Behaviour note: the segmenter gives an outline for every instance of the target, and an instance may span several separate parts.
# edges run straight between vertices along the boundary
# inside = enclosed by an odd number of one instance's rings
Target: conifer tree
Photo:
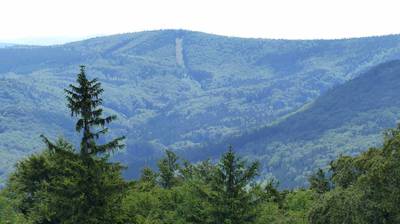
[[[148,191],[152,189],[157,186],[157,180],[158,174],[154,172],[151,168],[147,167],[146,167],[141,171],[141,175],[139,181],[140,185],[140,189],[144,191]]]
[[[104,144],[97,144],[96,141],[101,135],[107,133],[108,129],[104,126],[116,119],[115,115],[103,117],[103,109],[98,107],[102,106],[103,101],[100,97],[104,90],[102,89],[101,84],[97,79],[89,80],[86,75],[85,66],[80,66],[80,72],[77,79],[77,86],[71,84],[69,85],[70,89],[64,89],[67,94],[68,106],[71,111],[71,115],[79,118],[75,125],[76,131],[83,132],[81,143],[81,155],[94,155],[123,147],[122,141],[125,137],[118,137]]]
[[[282,207],[283,202],[284,198],[284,195],[278,190],[279,182],[274,179],[270,179],[272,180],[269,180],[264,188],[264,196],[266,200],[267,201],[276,203],[280,206],[278,207]]]
[[[316,193],[321,194],[326,192],[330,190],[330,187],[329,182],[325,175],[325,173],[322,169],[318,169],[318,171],[313,175],[309,178],[310,185],[310,189],[315,190]]]
[[[159,181],[161,186],[164,188],[168,189],[172,187],[177,183],[177,179],[176,175],[178,170],[179,170],[179,164],[177,163],[178,159],[177,155],[173,152],[169,150],[166,150],[166,157],[162,159],[158,162],[158,166],[160,174],[159,175],[160,179]]]
[[[32,175],[26,178],[34,183],[43,183],[46,188],[34,190],[27,195],[40,195],[40,200],[34,201],[31,207],[38,210],[30,209],[26,215],[35,219],[35,223],[64,223],[85,224],[119,223],[121,219],[121,201],[126,189],[126,185],[121,174],[122,166],[118,163],[110,163],[107,157],[97,157],[100,154],[124,147],[121,142],[125,137],[119,137],[100,145],[96,142],[101,135],[105,134],[108,130],[105,126],[117,118],[114,116],[103,117],[102,100],[101,96],[103,89],[97,79],[88,80],[85,73],[85,67],[81,66],[77,81],[78,85],[70,85],[70,90],[66,89],[68,104],[72,116],[79,117],[75,127],[77,132],[83,132],[80,148],[80,153],[76,154],[72,146],[68,144],[53,143],[41,135],[48,148],[48,155],[51,172],[46,172],[49,180],[37,177]],[[26,172],[25,166],[15,173]],[[22,180],[21,186],[26,186]],[[47,222],[41,220],[51,220]]]
[[[9,191],[16,196],[15,206],[24,216],[28,220],[33,224],[54,224],[58,223],[75,224],[100,224],[119,223],[122,218],[121,211],[121,202],[126,188],[126,184],[121,175],[122,166],[117,163],[109,163],[105,158],[97,159],[89,157],[83,157],[76,153],[72,145],[64,140],[58,140],[52,145],[50,150],[46,150],[39,154],[35,154],[18,163],[16,170],[10,178]]]
[[[213,208],[212,215],[215,223],[225,223],[238,224],[253,223],[256,217],[256,212],[257,198],[246,189],[258,174],[259,163],[255,162],[248,165],[245,161],[239,158],[234,152],[232,147],[230,146],[228,152],[223,155],[217,167],[211,186],[213,192],[210,199]]]

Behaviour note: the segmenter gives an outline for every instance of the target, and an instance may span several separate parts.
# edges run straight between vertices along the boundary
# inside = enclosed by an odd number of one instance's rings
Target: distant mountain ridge
[[[1,43],[0,41],[0,48],[10,47],[15,46],[15,44],[7,43]]]
[[[380,63],[400,58],[400,36],[396,35],[380,37],[339,40],[319,40],[297,41],[252,39],[225,37],[181,30],[166,30],[134,33],[95,38],[63,45],[46,47],[24,47],[0,49],[0,136],[1,168],[2,176],[6,176],[15,161],[43,147],[38,136],[42,133],[54,138],[61,135],[76,142],[77,137],[73,132],[62,89],[74,80],[80,63],[87,65],[89,77],[99,77],[105,88],[105,106],[107,112],[117,114],[119,119],[112,129],[114,135],[127,135],[127,150],[117,158],[130,166],[127,176],[133,176],[136,169],[150,163],[162,154],[164,149],[169,148],[183,155],[188,150],[198,152],[211,142],[217,144],[274,123],[294,113],[330,89],[346,82]],[[243,152],[249,152],[247,144]],[[265,170],[274,174],[274,170]]]

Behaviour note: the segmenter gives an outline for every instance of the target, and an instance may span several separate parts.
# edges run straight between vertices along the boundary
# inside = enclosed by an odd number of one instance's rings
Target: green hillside
[[[400,85],[400,61],[391,61],[377,66],[358,77],[325,93],[314,102],[306,106],[299,112],[268,128],[264,128],[230,141],[239,148],[243,149],[242,153],[248,157],[262,160],[264,165],[264,174],[272,173],[280,180],[284,186],[300,185],[306,182],[308,177],[317,168],[326,166],[340,154],[349,155],[355,155],[369,147],[381,145],[384,130],[395,126],[400,117],[400,100],[398,96]]]
[[[198,152],[211,143],[217,143],[272,124],[293,113],[314,100],[327,90],[355,77],[369,68],[385,61],[400,58],[400,36],[395,35],[389,36],[342,40],[327,40],[297,41],[233,38],[179,30],[165,30],[100,37],[59,46],[41,47],[13,47],[0,49],[0,176],[5,177],[17,160],[43,148],[37,133],[42,133],[54,137],[62,135],[77,142],[64,101],[63,89],[74,80],[79,64],[87,65],[89,77],[97,77],[104,84],[105,92],[106,111],[117,115],[119,119],[114,126],[112,136],[127,135],[127,151],[117,158],[130,165],[127,176],[135,175],[135,167],[154,162],[165,148],[169,148],[181,154],[187,150]],[[317,151],[321,162],[331,157]],[[274,157],[276,163],[286,163],[285,157]],[[273,164],[272,173],[281,172],[281,168]],[[282,152],[292,152],[282,147]],[[333,140],[320,139],[325,143]],[[261,149],[260,153],[269,151]]]

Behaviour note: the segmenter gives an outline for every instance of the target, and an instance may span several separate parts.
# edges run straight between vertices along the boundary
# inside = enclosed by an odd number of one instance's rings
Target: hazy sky
[[[108,0],[0,0],[0,41],[6,41],[10,42],[40,39],[57,39],[61,41],[91,36],[140,31],[147,30],[176,28],[187,29],[231,36],[298,39],[333,38],[354,37],[400,33],[400,5],[399,1],[379,0],[374,1],[364,0],[242,0]]]

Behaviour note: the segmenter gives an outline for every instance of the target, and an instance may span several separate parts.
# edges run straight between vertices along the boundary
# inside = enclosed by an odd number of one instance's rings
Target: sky
[[[0,42],[51,44],[77,40],[89,37],[148,30],[169,29],[185,29],[229,36],[265,38],[294,39],[330,39],[395,34],[400,34],[400,1],[390,0],[248,0],[82,0],[0,0]]]

